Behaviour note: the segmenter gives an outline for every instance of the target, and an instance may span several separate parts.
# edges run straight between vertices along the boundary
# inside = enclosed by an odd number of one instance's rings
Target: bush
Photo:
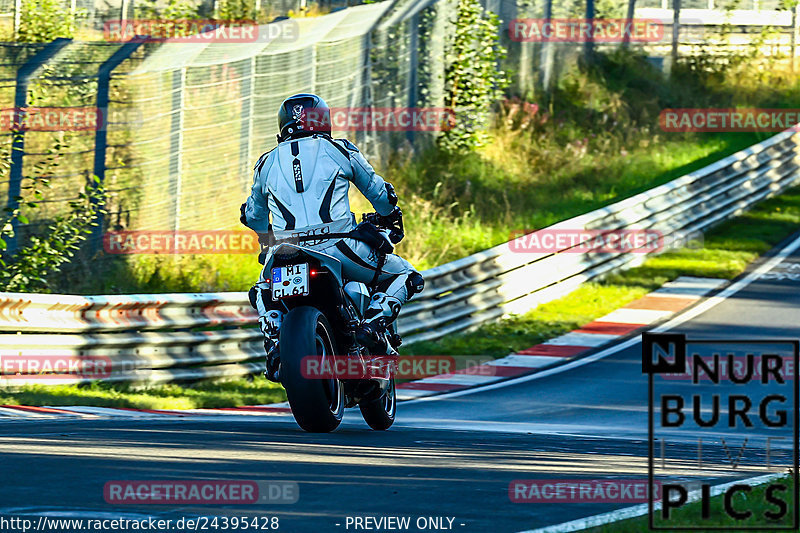
[[[35,43],[40,42],[49,42],[59,37],[73,38],[76,28],[76,19],[84,13],[79,10],[63,10],[60,0],[23,0],[21,4],[20,25],[17,40],[21,42]]]
[[[199,12],[200,6],[189,0],[169,0],[163,8],[158,7],[158,0],[144,0],[141,4],[137,3],[134,8],[135,17],[143,19],[189,20],[199,18]]]
[[[16,222],[23,225],[29,225],[29,216],[36,211],[44,195],[42,190],[50,186],[48,177],[57,165],[63,147],[57,142],[49,151],[48,156],[36,165],[34,176],[29,177],[23,189],[23,195],[17,198],[21,207],[13,210],[5,207],[5,215],[0,217],[0,291],[23,292],[49,292],[48,277],[60,271],[63,266],[70,261],[77,249],[96,225],[95,217],[103,211],[104,189],[96,178],[87,183],[85,190],[78,193],[77,198],[69,202],[67,212],[51,219],[45,231],[31,233],[27,238],[28,243],[13,254],[3,253],[7,248],[6,238],[15,236],[12,223]],[[8,179],[8,164],[0,167],[0,178]]]
[[[485,144],[487,139],[486,128],[489,124],[492,105],[502,96],[503,90],[509,83],[504,72],[499,68],[499,62],[505,55],[505,49],[499,45],[499,18],[493,13],[484,11],[478,0],[458,0],[457,13],[453,31],[445,46],[446,61],[445,74],[445,105],[455,111],[456,116],[452,128],[444,132],[438,140],[440,147],[449,152],[459,152]]]

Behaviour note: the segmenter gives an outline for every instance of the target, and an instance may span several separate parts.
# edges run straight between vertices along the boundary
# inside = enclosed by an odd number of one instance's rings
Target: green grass
[[[711,498],[710,518],[706,520],[701,518],[701,501],[688,504],[672,512],[668,520],[662,520],[660,511],[656,511],[655,527],[725,527],[729,531],[743,531],[743,527],[783,527],[784,529],[792,524],[793,502],[793,480],[790,475],[770,483],[754,487],[750,493],[739,492],[732,499],[733,508],[742,511],[749,510],[754,514],[746,520],[736,520],[725,513],[722,495]],[[649,516],[644,516],[586,530],[591,533],[637,533],[649,530]],[[778,494],[787,504],[787,512],[782,519],[774,521],[764,518],[764,512],[776,513],[779,509],[765,500],[765,492],[772,483],[784,485],[787,491]],[[712,531],[710,530],[694,530],[698,531]]]
[[[242,378],[228,381],[208,381],[190,385],[166,384],[142,388],[132,388],[125,385],[101,383],[97,382],[87,385],[57,385],[53,386],[35,385],[28,385],[18,390],[0,390],[0,405],[66,406],[75,405],[105,407],[122,407],[142,409],[178,409],[211,408],[266,404],[285,401],[285,392],[280,386],[270,382],[262,377],[256,377],[251,380]]]

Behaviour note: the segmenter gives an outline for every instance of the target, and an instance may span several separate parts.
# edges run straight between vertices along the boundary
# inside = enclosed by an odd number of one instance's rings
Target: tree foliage
[[[509,82],[505,74],[499,67],[499,62],[505,55],[506,51],[499,43],[499,19],[495,14],[484,10],[478,0],[457,0],[457,9],[452,31],[445,45],[446,66],[445,71],[445,105],[455,112],[455,119],[451,128],[443,133],[439,140],[440,146],[447,151],[452,152],[467,150],[483,144],[486,140],[486,129],[489,123],[491,107],[502,95]]]
[[[136,18],[145,19],[187,20],[196,19],[200,17],[199,12],[199,5],[191,0],[168,0],[165,5],[157,0],[144,0],[135,4],[134,11]],[[159,7],[160,3],[164,7]]]
[[[249,20],[254,20],[256,15],[255,10],[255,2],[252,0],[220,0],[218,11],[218,18],[222,20],[238,21]]]
[[[19,32],[16,41],[30,43],[49,42],[59,37],[73,38],[76,28],[76,20],[85,14],[82,10],[64,9],[60,0],[22,0],[21,7]]]

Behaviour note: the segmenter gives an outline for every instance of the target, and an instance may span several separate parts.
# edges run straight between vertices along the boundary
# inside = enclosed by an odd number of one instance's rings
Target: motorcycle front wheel
[[[321,379],[306,377],[303,372],[304,358],[311,356],[320,358],[319,365],[324,365],[336,355],[336,346],[331,327],[325,316],[314,307],[302,306],[291,310],[284,318],[280,333],[281,381],[286,391],[293,416],[300,427],[309,432],[331,432],[338,427],[342,419],[345,404],[343,387],[340,381],[332,376]]]

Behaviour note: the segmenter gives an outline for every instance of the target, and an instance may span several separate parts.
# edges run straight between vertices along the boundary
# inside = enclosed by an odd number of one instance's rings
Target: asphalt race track
[[[304,434],[289,416],[259,417],[197,417],[162,420],[17,420],[0,425],[1,515],[87,518],[152,517],[176,519],[203,516],[278,516],[281,531],[300,532],[356,531],[348,517],[409,516],[412,524],[420,517],[444,517],[443,525],[459,532],[516,532],[560,523],[633,505],[629,503],[513,503],[509,497],[509,483],[516,479],[647,479],[647,377],[642,374],[641,343],[637,342],[594,362],[535,379],[520,379],[486,390],[402,403],[398,409],[398,421],[388,433],[368,430],[357,411],[349,410],[341,428],[331,435]],[[689,338],[742,339],[797,339],[800,320],[800,283],[791,277],[766,274],[708,310],[669,331],[686,333]],[[718,438],[723,437],[735,456],[743,442],[736,430],[711,430],[703,435],[703,468],[697,468],[697,437],[677,431],[665,432],[663,469],[659,442],[655,475],[685,481],[714,480],[714,484],[768,473],[760,439],[779,436],[785,439],[773,441],[773,464],[790,464],[791,429],[770,430],[758,424],[748,432],[753,452],[745,450],[735,470]],[[299,483],[299,501],[295,504],[222,506],[111,505],[104,501],[104,486],[110,480],[189,480],[194,479],[283,480]],[[800,252],[794,251],[774,271],[800,264]],[[688,382],[672,381],[663,387],[690,387]],[[702,382],[691,391],[704,391]]]

